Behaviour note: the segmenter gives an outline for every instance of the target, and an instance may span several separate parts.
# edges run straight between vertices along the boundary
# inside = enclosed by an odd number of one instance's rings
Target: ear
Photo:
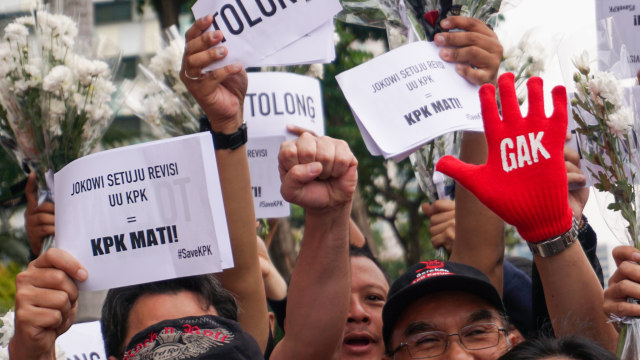
[[[510,331],[506,336],[507,343],[508,347],[508,350],[512,349],[515,346],[519,344],[525,340],[523,336],[517,330],[515,331]]]
[[[113,356],[109,356],[108,359],[109,360],[120,360],[118,359],[117,358]]]

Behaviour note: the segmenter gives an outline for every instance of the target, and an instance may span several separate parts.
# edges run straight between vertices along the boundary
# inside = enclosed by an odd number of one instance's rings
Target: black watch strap
[[[214,143],[214,147],[216,150],[225,149],[235,150],[236,149],[247,143],[248,138],[247,135],[247,127],[245,123],[243,123],[236,132],[229,134],[225,134],[217,132],[211,131],[213,138]]]
[[[240,126],[236,132],[230,134],[226,134],[218,132],[211,130],[207,117],[203,116],[200,120],[200,131],[210,131],[212,135],[214,143],[214,147],[216,150],[227,149],[234,150],[238,148],[247,143],[248,140],[246,123],[244,123]]]

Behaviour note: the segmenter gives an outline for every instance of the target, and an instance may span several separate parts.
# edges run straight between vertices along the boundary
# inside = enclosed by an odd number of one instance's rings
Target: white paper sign
[[[336,58],[334,39],[334,21],[330,20],[312,33],[306,35],[298,40],[257,62],[254,66],[281,66],[326,63],[332,62]]]
[[[229,55],[224,59],[204,69],[211,70],[233,63],[240,62],[246,67],[256,66],[260,60],[274,53],[319,28],[334,17],[342,8],[338,0],[280,0],[276,1],[254,0],[198,0],[192,8],[195,18],[201,18],[207,15],[213,15],[213,23],[209,30],[221,30],[225,37],[223,44],[229,51]]]
[[[455,72],[455,65],[440,60],[439,49],[435,44],[424,41],[405,45],[336,76],[338,82],[353,111],[367,147],[373,155],[382,155],[386,158],[403,159],[416,149],[438,136],[448,132],[460,130],[470,130],[481,131],[483,127],[478,94],[479,87],[471,84]]]
[[[249,139],[246,147],[251,176],[252,192],[254,199],[254,208],[256,218],[271,218],[286,217],[290,215],[290,208],[289,203],[284,200],[280,192],[281,182],[278,167],[278,156],[280,145],[285,140],[285,136],[274,136],[270,137],[258,137]]]
[[[244,103],[244,114],[247,124],[249,138],[271,136],[284,136],[288,139],[293,139],[297,137],[287,132],[286,127],[289,123],[311,131],[320,136],[324,135],[324,119],[321,87],[318,79],[290,73],[272,72],[261,72],[259,73],[249,73],[249,82],[247,94]]]
[[[230,245],[212,139],[207,132],[104,151],[84,157],[73,162],[55,174],[56,206],[56,246],[70,253],[88,269],[89,277],[85,282],[79,283],[80,290],[99,290],[179,277],[218,272],[233,265]]]
[[[598,42],[598,54],[602,71],[613,71],[615,75],[620,78],[635,77],[640,67],[640,0],[602,0],[596,2],[596,17],[599,37]],[[613,30],[613,34],[606,36],[605,28],[609,27]],[[622,60],[622,64],[627,66],[614,66],[616,60]],[[622,55],[626,59],[618,59]]]
[[[100,321],[93,322],[73,324],[68,331],[61,335],[56,340],[56,345],[63,350],[67,359],[76,360],[76,359],[87,360],[106,360],[105,348],[101,329]]]

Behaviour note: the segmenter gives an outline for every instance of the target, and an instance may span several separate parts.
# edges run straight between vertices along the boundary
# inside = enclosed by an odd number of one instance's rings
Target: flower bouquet
[[[613,202],[609,203],[607,208],[619,213],[626,222],[626,234],[629,242],[640,249],[640,243],[638,239],[637,200],[635,190],[638,185],[636,175],[640,169],[639,147],[634,131],[634,118],[630,107],[625,105],[623,90],[619,82],[611,73],[591,70],[586,51],[581,56],[574,58],[573,62],[577,70],[573,78],[576,89],[571,103],[573,107],[573,117],[577,125],[576,130],[582,155],[587,161],[588,174],[591,178],[597,190],[610,193],[613,197]],[[640,345],[638,341],[640,333],[640,319],[634,318],[616,319],[623,324],[617,355],[622,359],[638,359],[640,355]]]
[[[23,160],[37,174],[40,201],[53,201],[53,174],[70,162],[89,153],[100,139],[115,116],[114,108],[116,88],[112,81],[112,69],[119,64],[119,51],[108,53],[110,64],[106,61],[86,58],[73,50],[83,44],[76,44],[77,25],[71,18],[39,10],[28,16],[18,18],[5,27],[3,39],[0,43],[0,115],[5,115],[0,123],[0,133],[4,143],[18,160]],[[47,241],[52,244],[52,237]],[[100,50],[107,49],[102,45]]]
[[[199,120],[204,114],[194,97],[190,94],[180,79],[180,72],[185,44],[176,27],[172,26],[165,32],[169,40],[166,46],[157,53],[150,61],[149,66],[139,65],[139,75],[130,86],[132,87],[131,95],[127,97],[126,104],[133,112],[137,116],[151,125],[154,129],[160,129],[170,136],[180,136],[195,133],[200,130]]]

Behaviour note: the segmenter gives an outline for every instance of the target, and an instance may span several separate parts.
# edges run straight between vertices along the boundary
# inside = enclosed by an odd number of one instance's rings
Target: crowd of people
[[[302,131],[297,140],[283,142],[278,156],[283,198],[305,209],[305,231],[293,273],[288,283],[276,272],[263,241],[257,238],[246,147],[215,150],[235,266],[221,273],[181,278],[108,290],[100,320],[107,356],[111,359],[427,359],[613,359],[619,332],[608,316],[640,316],[640,305],[626,301],[627,297],[640,298],[640,251],[626,245],[613,251],[618,268],[605,291],[595,250],[597,239],[582,211],[589,196],[576,152],[566,146],[567,98],[563,87],[552,90],[554,113],[548,118],[544,111],[542,79],[534,78],[528,82],[529,111],[522,117],[511,74],[497,77],[503,49],[494,32],[479,20],[454,15],[440,22],[443,29],[464,31],[438,33],[434,38],[444,60],[456,64],[456,71],[470,82],[482,86],[480,91],[485,133],[464,133],[459,159],[444,157],[437,168],[457,180],[455,201],[440,201],[422,206],[431,221],[432,242],[450,252],[450,261],[427,259],[409,267],[392,283],[349,216],[358,178],[357,161],[346,142]],[[55,247],[37,256],[16,279],[15,334],[8,347],[12,359],[55,359],[54,341],[74,323],[78,305],[78,285],[90,276],[77,259]],[[243,125],[243,102],[247,89],[247,75],[240,65],[230,65],[201,75],[201,69],[227,56],[220,31],[208,32],[212,17],[198,19],[187,32],[181,79],[204,111],[214,132],[231,135]],[[40,238],[53,232],[54,217],[51,204],[36,205],[33,177],[28,186],[27,228],[33,253],[40,253]],[[533,262],[505,258],[504,222],[514,225],[533,252]],[[285,332],[281,340],[274,343],[273,318]],[[500,113],[496,99],[496,84],[500,95]]]

